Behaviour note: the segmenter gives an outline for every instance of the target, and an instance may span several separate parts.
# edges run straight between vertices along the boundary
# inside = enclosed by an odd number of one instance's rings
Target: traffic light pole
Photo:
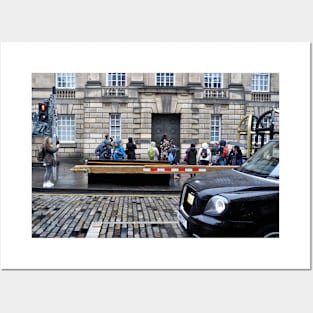
[[[57,117],[56,98],[56,90],[54,86],[52,89],[52,94],[49,99],[49,105],[51,109],[52,115],[52,135],[53,147],[56,147],[57,143]],[[56,183],[57,177],[57,166],[54,166],[53,169],[53,174],[54,180]],[[54,156],[55,164],[57,164],[56,155],[56,153],[54,153]]]

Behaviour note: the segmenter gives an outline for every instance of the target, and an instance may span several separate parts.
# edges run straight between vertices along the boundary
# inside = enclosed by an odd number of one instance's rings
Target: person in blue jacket
[[[114,151],[112,156],[113,160],[121,160],[125,158],[126,156],[125,150],[124,149],[121,143],[120,139],[116,139],[114,143]]]

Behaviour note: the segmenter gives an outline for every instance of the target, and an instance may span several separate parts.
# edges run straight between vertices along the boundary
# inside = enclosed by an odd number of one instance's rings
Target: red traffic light
[[[45,103],[39,103],[39,120],[43,122],[47,122],[48,120],[48,105]]]
[[[40,110],[41,112],[45,112],[47,109],[47,108],[46,104],[42,104],[44,103],[40,104]]]

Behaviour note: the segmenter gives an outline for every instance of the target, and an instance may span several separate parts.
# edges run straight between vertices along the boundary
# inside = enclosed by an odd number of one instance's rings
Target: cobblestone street
[[[67,238],[71,237],[80,238],[165,238],[186,237],[187,235],[182,229],[177,220],[176,215],[179,199],[179,195],[106,195],[90,194],[86,195],[78,194],[49,194],[33,193],[32,200],[32,236],[42,238]]]

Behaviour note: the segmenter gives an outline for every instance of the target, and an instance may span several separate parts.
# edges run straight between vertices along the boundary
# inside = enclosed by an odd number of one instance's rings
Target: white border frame
[[[292,167],[292,151],[298,147],[307,147],[310,137],[310,43],[110,43],[1,43],[1,268],[6,269],[311,269],[310,212],[310,155],[301,154],[301,162]],[[279,239],[118,239],[37,239],[31,237],[31,96],[31,73],[37,72],[201,72],[208,69],[212,72],[280,72],[280,129],[281,146],[280,215],[281,219]],[[301,136],[290,127],[293,123],[295,114],[301,114]],[[15,105],[19,106],[19,114],[13,117],[11,113]],[[17,145],[25,157],[21,158],[20,153],[14,154]],[[166,57],[160,57],[162,51],[167,51]],[[12,127],[13,123],[20,127]],[[110,60],[109,64],[103,61]]]

